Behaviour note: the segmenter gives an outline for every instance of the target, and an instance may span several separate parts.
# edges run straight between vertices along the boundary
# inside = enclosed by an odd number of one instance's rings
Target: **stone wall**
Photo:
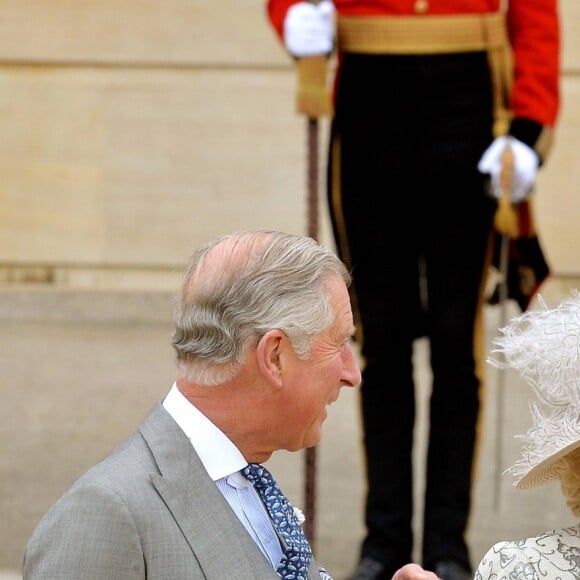
[[[174,287],[175,275],[196,244],[221,232],[258,225],[298,232],[306,231],[306,120],[294,111],[295,70],[267,22],[262,0],[232,1],[168,0],[162,3],[149,0],[14,0],[0,4],[0,111],[3,119],[0,147],[0,283],[30,282],[89,287]],[[563,62],[563,105],[553,155],[540,175],[536,205],[540,232],[554,272],[565,276],[580,271],[575,249],[580,245],[580,197],[575,192],[580,173],[576,152],[580,139],[580,7],[575,0],[561,2],[564,41]],[[331,244],[325,206],[321,204],[320,239]],[[320,148],[325,149],[326,121],[319,128]]]

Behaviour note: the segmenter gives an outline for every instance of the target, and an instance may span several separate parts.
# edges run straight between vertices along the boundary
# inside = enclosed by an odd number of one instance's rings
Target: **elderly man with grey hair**
[[[27,544],[23,564],[24,579],[117,580],[213,580],[330,579],[331,575],[317,564],[300,526],[299,515],[262,464],[277,450],[296,451],[319,444],[328,406],[337,400],[342,387],[356,387],[361,381],[360,371],[349,343],[354,331],[348,291],[351,276],[336,255],[309,237],[259,229],[223,236],[200,247],[190,259],[175,316],[176,325],[172,341],[177,357],[177,378],[166,396],[156,405],[135,432],[100,463],[81,476],[43,517]],[[436,577],[411,564],[398,574],[399,580],[417,580]]]

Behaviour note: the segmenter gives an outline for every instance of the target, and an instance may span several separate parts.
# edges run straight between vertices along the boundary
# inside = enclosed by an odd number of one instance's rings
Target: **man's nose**
[[[346,355],[347,360],[345,361],[342,381],[344,386],[352,387],[356,387],[360,385],[362,378],[360,368],[357,362],[353,351],[350,346]]]

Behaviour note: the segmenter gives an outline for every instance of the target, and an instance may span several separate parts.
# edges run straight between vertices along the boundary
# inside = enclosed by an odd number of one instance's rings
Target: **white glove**
[[[323,0],[317,4],[309,2],[300,2],[291,6],[288,11],[284,21],[284,42],[290,54],[297,58],[310,56],[331,54],[333,47],[335,6],[330,0]]]
[[[501,178],[502,164],[502,156],[507,146],[511,148],[514,160],[513,171],[509,179],[510,187],[510,200],[514,203],[520,203],[529,197],[533,193],[535,179],[539,165],[539,158],[535,151],[519,140],[510,136],[502,136],[495,139],[484,153],[478,164],[478,168],[481,173],[490,175],[491,181],[491,192],[498,200],[502,194]]]

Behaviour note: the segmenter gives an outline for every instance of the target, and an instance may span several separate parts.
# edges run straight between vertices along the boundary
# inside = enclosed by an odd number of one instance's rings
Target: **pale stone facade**
[[[267,23],[263,0],[201,2],[196,0],[139,1],[135,0],[60,0],[56,1],[14,0],[0,4],[0,110],[3,116],[0,149],[0,283],[31,281],[77,287],[172,287],[186,257],[200,241],[224,231],[257,225],[299,232],[306,231],[306,120],[294,111],[295,69]],[[580,197],[576,193],[580,164],[576,161],[580,127],[580,7],[575,0],[561,2],[564,41],[561,115],[552,156],[540,175],[536,203],[538,225],[549,260],[556,274],[569,275],[580,272],[576,249],[580,244]],[[321,193],[319,238],[330,244],[325,203]],[[327,130],[324,120],[319,129],[322,164]]]

